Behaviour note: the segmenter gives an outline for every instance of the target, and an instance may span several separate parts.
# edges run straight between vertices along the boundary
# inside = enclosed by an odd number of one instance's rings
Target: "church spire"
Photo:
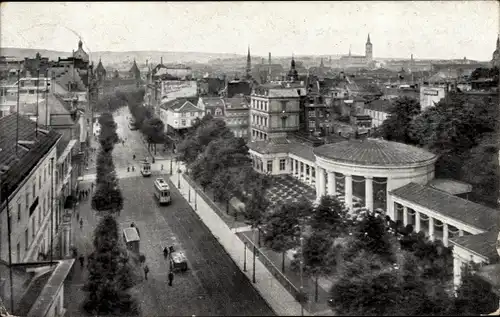
[[[367,44],[371,44],[370,39],[370,35],[368,32],[367,43]]]
[[[500,34],[497,38],[496,47],[497,50],[500,50]]]
[[[251,62],[250,47],[248,46],[247,58],[246,73],[246,78],[249,79],[251,78]]]
[[[321,68],[323,68],[324,67],[323,58],[321,58],[320,67]]]

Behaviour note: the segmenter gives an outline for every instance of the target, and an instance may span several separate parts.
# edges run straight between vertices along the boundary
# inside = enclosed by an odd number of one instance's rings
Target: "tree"
[[[141,131],[146,137],[148,141],[148,149],[153,143],[155,154],[156,152],[156,144],[165,142],[164,134],[164,130],[165,126],[162,120],[156,117],[151,117],[153,118],[146,119],[143,123],[141,127]]]
[[[229,203],[236,189],[235,178],[235,171],[228,169],[224,170],[218,172],[213,179],[212,184],[215,199],[226,203],[226,213],[229,213]]]
[[[90,314],[108,315],[129,314],[138,315],[138,304],[127,291],[138,283],[138,276],[131,266],[126,250],[121,246],[118,233],[118,225],[113,217],[107,215],[99,223],[94,233],[94,250],[88,259],[88,267],[89,273],[88,278],[83,288],[87,293],[83,308]]]
[[[108,173],[108,180],[101,182],[96,184],[96,190],[92,198],[91,204],[93,209],[99,211],[105,211],[109,212],[114,213],[120,212],[123,208],[123,197],[120,190],[116,176],[116,172]]]
[[[282,271],[284,274],[285,268],[285,255],[287,251],[299,245],[300,243],[301,229],[301,222],[305,216],[310,214],[312,210],[311,202],[304,200],[297,203],[287,203],[281,204],[274,208],[272,212],[268,213],[265,217],[263,228],[263,234],[264,243],[273,250],[282,254]]]
[[[112,115],[109,113],[103,113],[99,118],[99,123],[101,127],[101,130],[99,134],[99,142],[101,145],[101,149],[107,152],[111,152],[113,149],[115,144],[119,142],[118,136],[116,132],[117,126]]]
[[[477,264],[473,263],[469,263],[469,265],[464,266],[462,270],[462,277],[461,284],[456,293],[456,297],[454,301],[454,315],[469,316],[489,313],[497,310],[499,298],[492,290],[492,286],[476,274],[476,272],[479,268]]]
[[[388,140],[410,144],[415,143],[409,132],[410,123],[416,115],[417,116],[422,111],[419,103],[416,99],[405,96],[403,97],[399,97],[394,100],[389,110],[389,116],[382,124],[378,130],[382,137]]]
[[[109,174],[115,172],[115,168],[112,157],[111,152],[99,151],[97,155],[96,164],[96,184],[102,183],[106,181],[108,178]]]
[[[356,243],[354,247],[371,252],[379,256],[388,263],[393,263],[394,259],[394,254],[393,245],[391,242],[391,238],[387,231],[383,218],[376,216],[369,212],[362,220],[355,224],[353,228],[353,234],[358,243]]]
[[[347,214],[347,210],[344,204],[339,201],[336,197],[332,196],[322,196],[319,204],[315,207],[310,223],[313,230],[324,230],[329,232],[332,238],[335,238],[339,236],[344,233],[346,228],[345,221]]]

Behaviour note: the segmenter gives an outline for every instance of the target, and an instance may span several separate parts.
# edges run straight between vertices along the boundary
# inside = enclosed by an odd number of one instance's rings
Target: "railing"
[[[255,246],[259,259],[271,273],[282,285],[295,299],[299,298],[301,293],[287,277],[282,273],[280,271],[266,255],[259,251],[257,246],[247,237],[244,235],[238,238],[246,240],[249,244],[251,249]],[[222,213],[219,207],[209,198],[207,194],[202,191],[198,186],[188,175],[182,174],[184,178],[188,183],[197,193],[214,211],[217,210],[216,213]]]

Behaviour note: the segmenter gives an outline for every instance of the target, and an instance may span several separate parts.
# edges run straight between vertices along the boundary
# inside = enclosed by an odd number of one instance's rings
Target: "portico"
[[[351,209],[363,206],[370,210],[378,208],[386,209],[386,205],[390,200],[388,193],[391,189],[400,187],[412,181],[424,184],[434,178],[434,164],[437,158],[434,154],[418,148],[399,143],[375,139],[366,139],[364,140],[352,140],[320,146],[314,149],[316,167],[318,178],[316,189],[318,198],[326,194],[331,195],[342,196],[346,206]]]

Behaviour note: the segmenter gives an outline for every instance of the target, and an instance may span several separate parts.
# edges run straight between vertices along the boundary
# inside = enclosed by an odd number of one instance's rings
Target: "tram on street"
[[[154,182],[154,186],[155,192],[154,190],[154,195],[160,204],[170,204],[171,202],[171,194],[169,186],[167,182],[162,178],[156,178]]]
[[[143,177],[147,177],[151,176],[151,164],[152,163],[148,162],[147,158],[141,162],[141,170],[140,170]]]

